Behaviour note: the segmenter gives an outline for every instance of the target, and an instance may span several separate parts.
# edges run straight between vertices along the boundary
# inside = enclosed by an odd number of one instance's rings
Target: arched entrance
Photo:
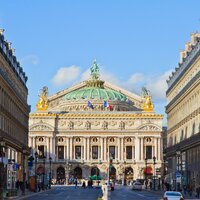
[[[82,169],[80,167],[76,167],[74,170],[74,178],[81,179],[82,179]]]
[[[116,171],[115,167],[112,167],[110,170],[110,179],[115,180],[116,180]]]
[[[91,176],[95,175],[99,176],[100,174],[100,169],[99,171],[98,167],[93,167],[91,170]]]
[[[129,184],[129,182],[133,180],[133,169],[131,167],[127,167],[126,169],[125,167],[125,179],[127,184]]]
[[[63,167],[59,167],[57,170],[57,182],[60,184],[64,184],[65,180],[65,169]]]

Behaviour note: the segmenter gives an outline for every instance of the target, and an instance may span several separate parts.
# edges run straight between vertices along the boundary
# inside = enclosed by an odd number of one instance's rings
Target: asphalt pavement
[[[136,190],[133,191],[130,187],[126,186],[127,187],[121,186],[117,186],[116,184],[115,189],[115,190],[111,192],[111,200],[142,200],[140,199],[149,200],[158,200],[162,199],[162,195],[160,194],[155,193],[144,190],[140,191],[136,191]]]
[[[102,192],[100,187],[98,188],[86,188],[71,186],[52,186],[52,189],[36,193],[33,193],[27,196],[23,196],[14,199],[20,200],[24,199],[25,200],[97,200],[99,196],[102,196]],[[130,186],[125,186],[115,185],[115,190],[111,192],[111,200],[142,200],[140,199],[147,200],[161,200],[163,196],[164,191],[149,191],[145,190],[139,191],[133,191]]]
[[[33,195],[33,196],[24,197],[23,199],[26,200],[97,200],[97,199],[102,193],[101,189],[99,188],[85,188],[85,189],[81,187],[69,186],[68,187],[64,186],[53,186],[51,190],[48,190],[42,193],[38,193]],[[23,198],[18,198],[21,199]]]

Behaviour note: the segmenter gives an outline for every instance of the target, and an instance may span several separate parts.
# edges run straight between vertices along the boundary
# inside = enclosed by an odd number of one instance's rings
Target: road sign
[[[176,171],[176,181],[177,183],[181,183],[181,180],[182,176],[180,172],[178,171]]]
[[[176,178],[180,178],[181,176],[181,174],[178,170],[176,173]]]

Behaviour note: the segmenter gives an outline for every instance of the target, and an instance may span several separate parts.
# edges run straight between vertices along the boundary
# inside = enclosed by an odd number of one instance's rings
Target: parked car
[[[164,194],[164,195],[163,199],[166,200],[184,200],[184,199],[181,193],[180,192],[172,191],[166,191]]]
[[[134,182],[132,188],[134,190],[142,190],[142,183],[140,182]]]

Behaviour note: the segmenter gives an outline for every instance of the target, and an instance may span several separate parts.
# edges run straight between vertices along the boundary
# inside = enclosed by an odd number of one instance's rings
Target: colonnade
[[[162,141],[160,136],[152,137],[152,141],[149,145],[145,141],[145,137],[139,136],[131,137],[134,141],[128,144],[126,141],[127,136],[121,137],[123,136],[111,136],[117,139],[114,143],[109,143],[111,142],[107,139],[111,137],[110,136],[96,137],[100,139],[98,143],[94,146],[98,146],[98,160],[102,162],[108,162],[109,158],[109,154],[108,152],[109,146],[115,146],[115,157],[114,161],[123,162],[129,161],[136,162],[144,161],[146,156],[146,146],[152,146],[152,157],[155,156],[158,161],[162,160],[161,153],[162,145]],[[29,145],[33,150],[33,155],[35,152],[37,148],[38,150],[38,145],[44,145],[45,147],[46,156],[47,160],[51,156],[53,162],[58,160],[57,152],[58,154],[58,149],[59,145],[64,146],[64,160],[75,160],[75,145],[76,147],[75,137],[71,136],[63,136],[65,142],[59,143],[55,137],[51,137],[43,135],[45,139],[43,143],[37,143],[37,136],[33,136],[29,136]],[[94,136],[89,137],[79,137],[83,139],[79,145],[81,146],[81,161],[88,162],[92,161],[92,146],[93,144],[91,140]],[[132,146],[132,159],[126,159],[126,146]]]

